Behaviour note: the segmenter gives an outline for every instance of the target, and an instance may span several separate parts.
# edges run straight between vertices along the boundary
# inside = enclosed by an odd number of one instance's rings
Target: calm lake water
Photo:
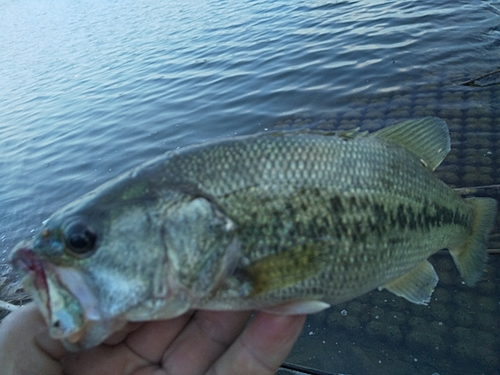
[[[0,3],[0,205],[0,265],[17,241],[29,237],[53,211],[120,173],[163,152],[190,144],[238,134],[249,134],[270,129],[307,126],[375,129],[401,118],[436,115],[445,119],[450,126],[454,149],[439,173],[443,180],[455,186],[473,186],[500,183],[500,74],[479,78],[500,68],[500,1],[297,1],[81,1],[7,0]],[[470,374],[493,373],[494,364],[474,357]],[[307,363],[327,371],[359,374],[363,372],[311,360]],[[431,364],[424,371],[415,366],[401,373],[433,373]],[[440,375],[453,373],[453,356],[446,369],[433,368]],[[498,335],[489,347],[498,352]],[[410,355],[406,365],[420,366]],[[498,294],[496,307],[489,313],[498,318]],[[392,374],[396,371],[382,368],[381,373]],[[461,83],[476,79],[473,86]],[[450,356],[451,350],[435,355]]]

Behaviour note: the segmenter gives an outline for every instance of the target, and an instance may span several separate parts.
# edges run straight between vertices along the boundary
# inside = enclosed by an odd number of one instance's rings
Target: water
[[[0,69],[2,76],[0,83],[0,264],[15,243],[30,236],[53,211],[114,176],[165,151],[215,138],[297,126],[378,128],[394,119],[426,115],[440,115],[450,126],[454,149],[440,173],[445,181],[457,186],[500,183],[500,102],[499,75],[480,81],[480,87],[460,86],[464,82],[500,68],[500,3],[496,1],[352,1],[180,1],[53,1],[13,0],[0,3]]]
[[[279,118],[306,111],[315,114],[332,113],[350,104],[345,98],[371,98],[377,95],[394,95],[404,89],[443,81],[444,75],[464,80],[472,75],[491,71],[499,61],[498,3],[479,2],[388,2],[382,5],[375,1],[313,2],[287,1],[239,2],[235,4],[215,1],[174,3],[157,1],[86,2],[25,0],[5,2],[0,5],[0,21],[3,36],[0,40],[1,101],[0,118],[0,200],[3,210],[0,228],[3,254],[17,241],[39,225],[54,210],[121,172],[167,150],[218,137],[262,131]]]

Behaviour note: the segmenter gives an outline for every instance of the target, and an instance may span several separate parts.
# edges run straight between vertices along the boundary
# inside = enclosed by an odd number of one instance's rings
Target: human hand
[[[105,375],[160,375],[173,374],[177,375],[226,374],[274,374],[292,348],[303,326],[305,319],[305,315],[285,316],[258,312],[250,322],[251,312],[230,312],[196,311],[190,312],[174,319],[141,323],[130,323],[123,329],[117,332],[103,344],[91,349],[75,353],[68,353],[58,340],[50,338],[44,321],[34,304],[28,304],[6,317],[0,324],[0,362],[5,375]]]

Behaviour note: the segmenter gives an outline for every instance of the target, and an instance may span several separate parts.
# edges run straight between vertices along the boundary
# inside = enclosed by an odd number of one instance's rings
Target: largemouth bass
[[[428,303],[438,278],[427,258],[443,248],[448,248],[465,282],[471,286],[480,278],[487,257],[486,244],[496,213],[497,201],[486,198],[462,198],[432,174],[451,148],[447,125],[436,117],[403,122],[371,134],[354,131],[331,133],[315,131],[279,132],[237,137],[170,152],[114,179],[53,214],[36,237],[17,246],[10,257],[14,266],[25,274],[25,287],[31,291],[49,326],[51,335],[62,340],[71,351],[96,346],[127,322],[172,318],[192,309],[229,310],[257,309],[286,314],[313,313],[379,288],[384,288],[417,304]]]

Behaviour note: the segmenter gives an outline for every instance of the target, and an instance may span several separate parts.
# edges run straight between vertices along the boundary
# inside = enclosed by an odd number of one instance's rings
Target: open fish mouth
[[[23,282],[25,289],[31,293],[39,308],[46,319],[49,314],[50,316],[50,303],[47,279],[45,269],[41,260],[37,258],[33,251],[26,247],[21,247],[14,250],[11,258],[11,262],[14,267],[25,275]]]
[[[31,293],[35,302],[42,313],[49,327],[50,335],[54,338],[61,339],[69,349],[82,347],[80,341],[87,341],[92,334],[89,330],[93,324],[91,322],[101,321],[101,316],[95,296],[79,272],[72,268],[56,266],[45,260],[39,258],[31,248],[22,245],[13,252],[11,259],[12,264],[25,275],[23,282],[25,289]],[[95,337],[89,341],[96,341]],[[89,346],[84,342],[83,346]]]

